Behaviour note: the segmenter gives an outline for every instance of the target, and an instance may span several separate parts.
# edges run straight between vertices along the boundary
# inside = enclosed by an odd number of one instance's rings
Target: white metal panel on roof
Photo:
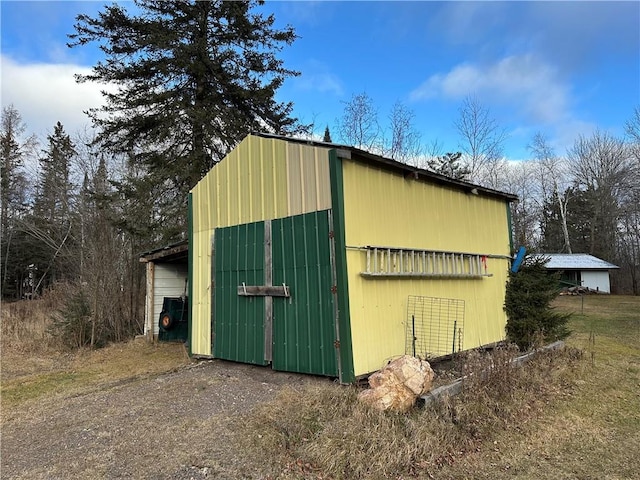
[[[546,266],[549,269],[591,270],[602,270],[617,269],[619,267],[604,260],[588,254],[548,254],[544,253],[539,255],[550,259]]]

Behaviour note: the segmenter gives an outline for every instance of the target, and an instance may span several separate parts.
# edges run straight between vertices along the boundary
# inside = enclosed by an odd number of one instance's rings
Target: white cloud
[[[467,44],[477,46],[482,44],[486,39],[487,35],[502,27],[506,19],[505,14],[509,7],[508,2],[459,2],[453,1],[436,4],[433,13],[428,21],[429,29],[438,32],[438,36],[453,44]]]
[[[317,73],[315,74],[305,75],[300,79],[299,86],[301,89],[314,90],[323,93],[332,93],[338,96],[343,95],[343,88],[341,83],[337,76],[329,73]]]
[[[12,103],[21,115],[27,127],[27,131],[43,137],[52,132],[54,124],[59,120],[70,135],[90,127],[90,121],[83,112],[93,107],[99,107],[103,102],[100,92],[105,86],[93,83],[77,84],[73,74],[87,74],[91,70],[87,67],[72,64],[34,63],[19,63],[3,54],[0,58],[1,72],[1,98],[3,107]]]
[[[569,90],[560,80],[554,68],[529,54],[503,58],[495,63],[483,66],[466,63],[457,66],[447,73],[433,75],[411,93],[410,98],[414,101],[425,99],[443,97],[453,99],[461,99],[470,94],[474,94],[493,103],[513,105],[533,121],[546,124],[556,122],[565,117],[569,108]]]
[[[610,2],[595,1],[543,2],[438,2],[429,18],[428,30],[436,33],[438,39],[452,45],[470,46],[479,55],[488,58],[498,55],[516,54],[534,51],[548,59],[552,59],[554,64],[564,72],[573,72],[585,69],[598,71],[603,61],[612,56],[623,55],[637,55],[640,39],[638,33],[639,3],[626,1]]]
[[[597,125],[591,122],[571,118],[557,125],[554,136],[551,140],[552,144],[556,150],[557,154],[562,155],[566,154],[567,150],[571,148],[580,135],[588,137],[597,130]]]
[[[316,60],[309,60],[303,67],[301,76],[294,79],[293,84],[298,90],[310,90],[322,93],[329,93],[338,96],[342,96],[344,92],[343,86],[338,76],[330,72],[329,67],[325,64]]]
[[[331,14],[332,9],[325,2],[319,1],[307,1],[303,2],[282,2],[279,6],[287,18],[295,25],[305,24],[314,26],[319,25]],[[267,7],[273,8],[272,5],[267,4]]]

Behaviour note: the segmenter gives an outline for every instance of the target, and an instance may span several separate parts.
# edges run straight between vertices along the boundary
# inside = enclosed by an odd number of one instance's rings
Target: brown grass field
[[[221,451],[185,437],[175,453],[176,463],[156,461],[149,465],[132,453],[120,474],[143,478],[302,478],[571,479],[640,479],[640,297],[594,296],[557,298],[555,307],[575,314],[570,323],[572,334],[562,352],[544,354],[520,369],[503,363],[512,351],[496,350],[491,356],[474,353],[457,360],[461,369],[467,373],[486,368],[490,360],[498,366],[489,378],[468,383],[463,394],[428,409],[418,408],[406,415],[382,414],[363,408],[356,400],[357,389],[324,382],[293,382],[271,395],[271,380],[258,367],[225,377],[223,363],[216,365],[216,379],[195,377],[201,371],[208,376],[213,371],[189,368],[189,376],[197,385],[193,409],[205,401],[210,410],[219,394],[232,397],[219,400],[234,406],[233,388],[240,387],[239,378],[265,389],[265,394],[246,404],[247,412],[231,408],[227,417],[213,421],[202,411],[193,412],[194,419],[176,417],[177,426],[192,429],[198,438],[207,437],[207,425],[233,426],[224,436],[229,441]],[[34,418],[42,404],[63,412],[67,404],[125,395],[125,388],[155,392],[148,386],[178,376],[187,365],[193,366],[181,344],[151,345],[139,341],[115,345],[99,350],[61,351],[47,332],[49,304],[44,300],[2,306],[1,400],[3,437],[24,428],[20,419]],[[50,472],[64,472],[66,457],[45,449],[39,453],[46,468],[16,470],[8,478],[63,478]],[[113,478],[108,460],[88,470],[78,465],[73,478]],[[5,479],[6,459],[19,460],[21,454],[3,443],[0,476]],[[162,430],[145,429],[151,440],[162,442]],[[50,413],[43,413],[43,423],[32,422],[40,435]],[[136,450],[135,445],[110,445],[125,452]],[[222,450],[230,456],[226,463],[217,456]],[[234,387],[208,391],[213,384]],[[278,385],[287,383],[287,376],[277,378]],[[169,432],[176,432],[170,425],[162,425]],[[135,411],[134,402],[126,406]]]

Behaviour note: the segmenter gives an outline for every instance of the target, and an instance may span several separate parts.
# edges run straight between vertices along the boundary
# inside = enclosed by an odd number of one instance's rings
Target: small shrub
[[[527,257],[517,273],[510,272],[506,289],[505,308],[508,317],[506,332],[508,339],[523,350],[527,350],[536,345],[536,339],[545,343],[566,338],[570,333],[566,326],[571,314],[557,313],[550,305],[559,293],[559,277],[548,273],[544,265],[549,259],[538,257]]]
[[[514,344],[510,344],[497,347],[488,353],[480,350],[474,350],[467,352],[463,364],[462,373],[465,389],[491,389],[493,392],[493,396],[499,400],[505,399],[511,395],[514,384],[513,377],[516,373],[515,370],[518,368],[512,360],[518,355],[519,351],[518,347]]]
[[[71,293],[64,305],[61,309],[54,312],[52,316],[52,323],[50,329],[51,333],[54,337],[58,338],[61,344],[69,348],[79,348],[91,343],[92,339],[92,334],[91,309],[89,300],[83,289],[79,288],[75,292]]]

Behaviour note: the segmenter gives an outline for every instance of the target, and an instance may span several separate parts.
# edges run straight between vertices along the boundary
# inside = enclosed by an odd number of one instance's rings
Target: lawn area
[[[570,341],[574,345],[587,349],[589,345],[588,339],[590,334],[594,333],[596,341],[600,339],[606,343],[598,350],[607,356],[617,353],[619,349],[622,354],[628,353],[637,356],[640,345],[640,297],[608,295],[587,295],[583,296],[567,296],[559,297],[555,302],[555,307],[560,310],[573,313],[570,325],[571,329],[574,333]],[[627,352],[627,348],[631,350]]]
[[[471,457],[443,472],[443,478],[459,478],[588,479],[640,479],[640,297],[599,295],[558,297],[554,305],[558,310],[574,313],[568,327],[573,331],[566,344],[585,350],[585,361],[573,387],[550,402],[548,409],[521,433],[508,430],[500,434],[495,452]]]
[[[118,384],[163,374],[179,368],[189,363],[187,354],[182,344],[170,343],[150,344],[143,341],[131,341],[126,343],[113,344],[105,348],[96,350],[84,349],[65,354],[49,352],[27,354],[7,348],[3,348],[0,389],[0,394],[4,411],[26,403],[56,396],[67,397],[71,395],[84,394],[96,390],[106,389]]]

